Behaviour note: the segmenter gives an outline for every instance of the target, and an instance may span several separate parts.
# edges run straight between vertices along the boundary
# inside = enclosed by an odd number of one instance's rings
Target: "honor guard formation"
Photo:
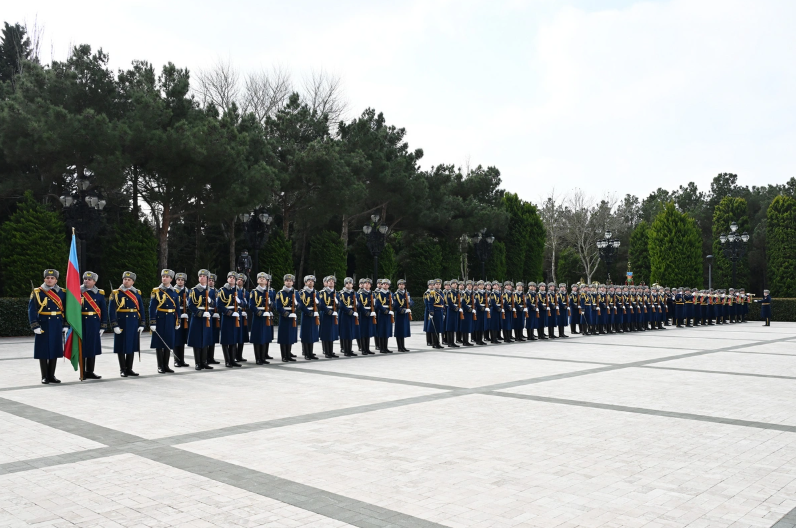
[[[353,278],[344,278],[342,289],[337,290],[335,276],[324,277],[322,290],[315,290],[316,276],[305,275],[303,289],[294,289],[295,275],[284,275],[282,290],[271,289],[271,275],[258,272],[254,289],[246,290],[246,275],[230,271],[223,286],[216,287],[217,276],[204,269],[198,271],[198,284],[186,288],[187,274],[165,269],[161,273],[161,284],[151,290],[147,322],[142,295],[134,286],[136,273],[124,271],[121,285],[108,294],[96,287],[98,274],[85,271],[81,288],[84,379],[101,379],[94,371],[97,356],[102,355],[101,338],[108,327],[114,332],[113,351],[117,356],[121,377],[139,376],[133,369],[134,354],[141,351],[141,334],[148,325],[151,335],[149,347],[155,350],[159,373],[172,373],[170,357],[175,368],[191,367],[185,360],[185,346],[192,347],[195,370],[214,369],[216,344],[220,344],[225,368],[241,367],[244,343],[252,343],[256,365],[269,364],[269,347],[276,337],[282,362],[296,362],[293,345],[300,341],[304,360],[317,360],[315,345],[319,340],[324,358],[338,358],[333,343],[339,340],[339,353],[346,357],[357,356],[352,347],[356,340],[359,354],[390,354],[389,339],[395,337],[398,352],[408,352],[404,341],[409,336],[414,302],[401,279],[393,292],[389,279],[378,279],[374,288],[372,279],[361,278],[355,292]],[[423,325],[427,345],[435,348],[469,346],[567,338],[567,332],[589,336],[658,330],[664,330],[666,326],[689,327],[704,325],[746,323],[750,302],[761,302],[761,319],[770,327],[772,304],[768,289],[760,300],[742,290],[705,290],[638,285],[574,284],[567,290],[566,284],[459,280],[444,281],[434,278],[423,295],[424,312]],[[59,271],[50,269],[44,271],[44,283],[31,292],[28,312],[30,325],[35,335],[34,356],[40,363],[42,384],[61,383],[55,376],[57,358],[64,357],[64,340],[68,327],[64,318],[65,292],[58,285]]]

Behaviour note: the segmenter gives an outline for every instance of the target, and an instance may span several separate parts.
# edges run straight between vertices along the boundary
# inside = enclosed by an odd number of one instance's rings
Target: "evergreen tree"
[[[340,282],[345,277],[347,265],[347,253],[342,241],[337,233],[330,231],[322,231],[313,236],[310,241],[308,268],[312,274],[315,274],[320,284],[322,277],[329,275],[335,275]]]
[[[384,249],[379,257],[379,270],[380,278],[388,278],[394,286],[396,282],[398,270],[398,265],[395,256],[395,252],[390,244],[386,244]]]
[[[100,282],[97,286],[104,289],[109,287],[109,282],[116,289],[121,283],[124,271],[133,271],[136,275],[135,287],[142,292],[142,296],[146,299],[149,291],[160,283],[160,271],[158,265],[158,244],[152,227],[146,223],[128,217],[119,225],[109,243],[103,252],[103,267],[108,276],[100,277]]]
[[[42,271],[47,268],[57,269],[61,274],[60,285],[64,287],[65,283],[68,258],[68,247],[64,236],[65,226],[59,215],[46,209],[34,199],[32,192],[27,191],[17,209],[6,222],[0,225],[0,267],[5,296],[29,296],[31,279],[37,287],[42,281]]]
[[[13,81],[14,77],[22,72],[23,61],[30,60],[34,57],[31,42],[24,27],[17,23],[9,26],[8,22],[4,22],[4,26],[0,35],[0,83],[8,81]]]
[[[295,274],[295,268],[292,255],[292,246],[290,241],[286,240],[282,231],[278,229],[274,229],[268,241],[260,253],[260,268],[268,273],[272,274],[272,287],[278,290],[282,288],[283,284],[283,278],[286,273]]]
[[[526,201],[523,205],[528,225],[528,235],[526,241],[524,272],[524,276],[525,280],[537,282],[542,280],[543,275],[544,255],[544,251],[546,236],[546,231],[536,206]]]
[[[665,286],[674,287],[699,287],[702,283],[702,257],[700,232],[694,220],[686,214],[678,212],[673,203],[669,202],[665,206],[660,214],[654,220],[649,230],[649,249],[651,273],[649,282],[656,282]]]
[[[505,233],[506,261],[506,267],[517,280],[524,280],[525,275],[524,270],[529,234],[529,224],[523,202],[519,198],[517,194],[508,192],[503,197],[503,206],[509,215],[509,220],[506,235]]]
[[[767,225],[766,229],[769,284],[769,288],[773,297],[796,297],[796,198],[780,195],[773,200],[767,211]]]
[[[737,236],[749,230],[749,221],[747,213],[747,201],[743,198],[724,196],[715,207],[713,215],[713,240],[712,249],[714,257],[713,272],[713,283],[716,288],[728,289],[735,286],[732,283],[732,262],[724,256],[723,249],[725,245],[720,242],[719,235],[730,233],[730,225],[734,220],[738,225]],[[749,286],[749,273],[748,258],[746,254],[737,262],[736,281],[737,288]]]
[[[629,258],[634,274],[634,282],[638,284],[643,281],[650,283],[651,272],[649,248],[649,224],[642,220],[636,227],[631,234],[630,241],[630,253]]]
[[[421,292],[427,291],[427,280],[431,279],[442,278],[442,254],[436,241],[429,237],[422,237],[407,245],[405,252],[401,259],[401,265],[407,280],[407,287],[418,299]]]
[[[486,263],[486,276],[491,280],[496,280],[501,281],[507,280],[506,251],[506,247],[504,243],[496,240],[493,244],[493,251]]]
[[[559,282],[563,282],[570,286],[575,283],[579,282],[583,274],[581,270],[581,261],[576,251],[572,248],[566,248],[558,254],[556,265],[556,277]]]

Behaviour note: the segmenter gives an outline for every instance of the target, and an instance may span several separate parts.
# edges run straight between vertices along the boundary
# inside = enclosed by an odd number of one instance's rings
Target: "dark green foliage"
[[[542,280],[543,275],[544,255],[544,251],[546,236],[546,232],[540,216],[535,205],[527,202],[524,203],[525,215],[528,225],[528,236],[526,240],[526,247],[524,271],[524,276],[525,280],[537,282]]]
[[[309,249],[309,258],[308,269],[310,273],[315,275],[320,285],[324,276],[331,275],[336,276],[339,283],[342,284],[342,279],[346,276],[347,253],[342,241],[337,233],[330,231],[323,231],[311,237]]]
[[[796,199],[781,195],[774,199],[768,209],[766,230],[768,265],[768,281],[772,296],[784,297],[789,296],[796,296]]]
[[[274,228],[268,241],[260,253],[260,269],[272,275],[272,286],[277,290],[282,288],[284,275],[289,273],[294,275],[296,272],[292,255],[292,246],[290,241],[286,240],[282,231]]]
[[[396,283],[398,270],[398,264],[395,257],[395,253],[391,245],[387,244],[379,257],[379,270],[380,278],[386,278],[390,280],[393,285]]]
[[[149,291],[160,283],[160,270],[158,266],[157,242],[151,226],[143,222],[138,222],[132,219],[126,219],[116,230],[108,245],[104,250],[103,266],[107,275],[101,276],[98,287],[107,290],[110,282],[115,289],[121,284],[123,272],[130,271],[136,273],[135,287],[142,292],[145,299]],[[191,274],[189,274],[189,286],[190,282]]]
[[[504,243],[500,241],[495,241],[493,244],[493,251],[486,263],[486,275],[489,280],[497,280],[502,281],[507,280],[506,251],[506,247]]]
[[[564,281],[569,288],[571,285],[580,281],[583,275],[581,261],[576,251],[572,248],[566,248],[557,255],[556,270],[556,277],[559,283]]]
[[[520,199],[516,193],[505,193],[503,197],[503,206],[509,217],[506,233],[504,237],[506,252],[506,271],[516,280],[526,280],[537,281],[541,279],[542,275],[543,255],[545,239],[545,230],[535,206]]]
[[[436,241],[429,237],[414,240],[408,245],[401,262],[401,267],[407,279],[407,289],[414,295],[416,300],[420,298],[421,293],[427,290],[427,281],[431,279],[442,278],[442,255]]]
[[[34,199],[33,194],[28,191],[10,219],[0,226],[0,267],[5,296],[24,296],[30,294],[30,280],[37,286],[42,283],[42,273],[45,268],[53,268],[59,270],[61,276],[59,284],[65,285],[68,257],[68,248],[65,236],[66,229],[59,215],[48,210]]]
[[[655,219],[649,230],[649,247],[651,274],[649,280],[672,287],[700,287],[702,283],[702,264],[701,239],[699,230],[694,220],[687,215],[678,211],[670,201]]]
[[[777,322],[796,322],[796,298],[772,298],[772,321]],[[761,307],[760,303],[752,303],[749,308],[749,313],[748,320],[755,321],[761,320],[760,315]]]
[[[31,42],[24,27],[19,24],[10,25],[5,21],[0,40],[0,83],[8,81],[13,81],[14,77],[22,71],[23,62],[32,59],[32,51]]]
[[[632,270],[634,274],[634,283],[638,284],[643,281],[649,284],[651,274],[651,270],[649,250],[649,224],[645,221],[641,221],[632,232],[630,240],[630,252],[629,257]]]
[[[33,336],[28,320],[27,312],[29,297],[20,298],[10,297],[6,298],[0,298],[0,337],[29,336]]]
[[[730,224],[735,220],[738,225],[737,236],[749,230],[749,220],[747,214],[747,203],[745,199],[726,196],[715,207],[713,215],[713,238],[712,251],[714,256],[713,269],[713,288],[727,289],[735,287],[732,283],[732,263],[724,255],[723,248],[726,246],[721,243],[719,237],[723,233],[730,234]],[[737,288],[748,287],[749,277],[748,259],[745,254],[737,263]]]

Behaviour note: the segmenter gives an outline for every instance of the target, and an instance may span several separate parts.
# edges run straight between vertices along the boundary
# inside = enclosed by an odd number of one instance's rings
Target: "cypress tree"
[[[411,293],[419,298],[420,293],[427,289],[427,280],[431,279],[442,278],[442,255],[439,247],[436,241],[429,237],[424,237],[407,245],[406,250],[406,256],[403,260],[403,267],[407,281],[407,288]]]
[[[796,198],[780,195],[775,198],[767,209],[767,223],[766,227],[767,247],[767,264],[769,288],[773,297],[796,297]]]
[[[147,292],[160,283],[160,271],[158,267],[158,241],[151,226],[146,223],[138,221],[132,218],[126,218],[115,231],[107,246],[103,251],[103,267],[109,276],[100,278],[100,282],[97,287],[104,289],[109,287],[109,282],[116,288],[121,284],[123,272],[128,271],[136,273],[135,287],[143,292],[143,298],[148,298]]]
[[[656,282],[668,287],[699,287],[702,283],[702,263],[701,240],[699,229],[693,218],[677,210],[672,202],[669,202],[657,216],[650,227],[649,232],[649,250],[651,273],[649,282]]]
[[[339,235],[332,231],[325,230],[312,236],[310,240],[308,268],[312,274],[316,274],[319,284],[323,277],[327,275],[335,275],[340,282],[346,276],[347,262],[347,254],[346,249]]]
[[[634,272],[634,282],[639,284],[642,280],[649,282],[651,275],[651,270],[649,248],[649,224],[642,220],[631,233],[629,258]]]
[[[268,241],[260,253],[260,268],[272,275],[272,287],[277,290],[282,288],[283,284],[283,278],[286,273],[295,274],[296,270],[293,262],[292,251],[292,245],[284,236],[283,232],[278,229],[274,229],[270,236]]]
[[[506,280],[507,273],[506,258],[506,247],[504,243],[496,240],[493,244],[493,251],[485,265],[486,275],[489,280],[497,280],[502,281]]]
[[[524,279],[528,281],[539,282],[543,277],[544,251],[546,236],[546,231],[540,217],[536,206],[527,202],[523,202],[524,210],[528,225],[525,254],[524,275]]]
[[[42,271],[47,268],[57,269],[62,274],[59,283],[63,287],[65,283],[68,255],[68,248],[65,236],[65,225],[58,214],[50,211],[35,200],[32,191],[26,191],[17,209],[6,222],[0,226],[0,265],[5,296],[27,296],[31,293],[30,280],[37,286],[42,283]]]
[[[726,196],[715,207],[713,215],[713,240],[712,249],[714,257],[713,269],[714,273],[713,283],[716,288],[726,289],[733,287],[732,280],[732,262],[724,256],[723,245],[718,237],[723,233],[730,234],[730,225],[734,220],[738,225],[737,236],[749,230],[749,221],[747,211],[747,203],[745,199]],[[738,288],[748,286],[749,279],[748,253],[737,262],[736,280]]]

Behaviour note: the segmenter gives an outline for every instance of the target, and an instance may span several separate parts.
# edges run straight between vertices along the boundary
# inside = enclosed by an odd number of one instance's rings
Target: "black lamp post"
[[[706,258],[709,268],[709,278],[708,276],[709,282],[708,289],[711,290],[712,288],[712,265],[713,255],[707,255]]]
[[[480,260],[482,270],[481,279],[486,281],[485,270],[485,263],[490,258],[493,248],[493,244],[495,240],[495,236],[486,236],[486,228],[482,228],[473,239],[473,243],[475,248],[477,258]]]
[[[367,246],[374,258],[374,273],[373,278],[374,284],[378,277],[378,258],[380,254],[384,249],[386,244],[386,236],[389,230],[389,226],[379,223],[381,215],[375,214],[371,216],[372,224],[363,226],[363,232],[367,237]]]
[[[739,227],[734,220],[730,225],[730,233],[726,234],[722,233],[719,238],[722,245],[724,256],[732,262],[732,289],[737,288],[736,284],[737,262],[745,255],[746,249],[746,244],[749,239],[748,233],[744,231],[742,235],[735,234]]]
[[[607,271],[607,283],[611,283],[610,272],[611,265],[616,257],[617,251],[620,246],[620,240],[616,239],[612,239],[612,232],[606,229],[604,239],[598,240],[596,244],[599,251],[600,258],[605,262]]]
[[[85,244],[87,240],[94,237],[98,232],[100,225],[99,219],[101,210],[105,207],[106,202],[99,194],[98,188],[91,189],[92,183],[88,177],[79,177],[75,181],[76,189],[74,193],[66,194],[58,197],[64,208],[64,215],[68,226],[74,228],[77,236],[78,262],[81,272],[85,270]]]
[[[267,242],[274,218],[268,214],[263,207],[259,207],[250,213],[242,213],[238,216],[244,226],[246,237],[249,244],[254,250],[254,256],[253,269],[249,259],[247,276],[251,275],[252,268],[255,274],[259,272],[259,249]],[[244,257],[243,253],[239,259],[239,267],[248,255],[248,251]]]

